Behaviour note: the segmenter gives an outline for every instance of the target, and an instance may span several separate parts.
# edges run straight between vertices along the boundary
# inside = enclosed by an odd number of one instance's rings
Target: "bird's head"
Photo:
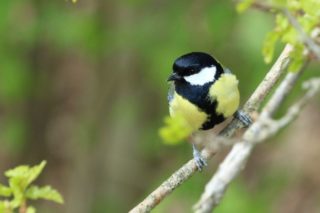
[[[193,85],[201,86],[214,81],[222,74],[223,70],[221,66],[213,57],[206,53],[200,52],[194,52],[183,55],[176,59],[173,65],[173,73],[169,76],[168,81],[180,82],[184,82]]]

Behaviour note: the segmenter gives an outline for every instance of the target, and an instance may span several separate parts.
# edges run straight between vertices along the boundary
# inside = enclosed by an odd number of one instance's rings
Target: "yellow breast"
[[[193,130],[197,130],[197,129],[201,128],[202,124],[208,119],[207,114],[201,111],[194,105],[186,99],[185,99],[181,96],[175,92],[172,100],[170,103],[170,115],[172,116],[179,115],[184,118]]]
[[[239,106],[240,97],[238,87],[238,80],[237,80],[235,75],[227,73],[226,74],[222,74],[218,80],[212,85],[209,91],[209,96],[212,101],[216,100],[218,105],[217,104],[216,112],[223,115],[224,117],[228,117],[235,113]]]

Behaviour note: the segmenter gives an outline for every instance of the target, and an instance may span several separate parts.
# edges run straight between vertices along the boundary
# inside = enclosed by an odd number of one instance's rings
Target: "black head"
[[[176,81],[183,80],[183,77],[189,76],[200,72],[202,69],[215,66],[217,71],[215,75],[220,76],[223,71],[223,70],[221,66],[213,57],[206,53],[200,52],[192,52],[187,54],[183,55],[176,59],[173,65],[173,72],[171,76],[169,77],[168,81]]]

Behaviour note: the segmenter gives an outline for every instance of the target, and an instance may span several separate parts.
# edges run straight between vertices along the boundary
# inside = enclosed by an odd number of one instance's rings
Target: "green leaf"
[[[283,7],[287,6],[287,0],[271,0],[272,5],[276,6],[277,7]]]
[[[26,213],[36,213],[36,209],[32,206],[29,206],[27,209]]]
[[[0,213],[14,213],[14,212],[11,206],[9,201],[7,200],[2,200],[4,201],[0,201]]]
[[[50,186],[39,187],[37,186],[30,186],[32,187],[28,188],[25,194],[27,199],[28,198],[34,200],[40,199],[44,199],[53,201],[61,204],[64,202],[62,197],[60,193],[56,190],[54,189]]]
[[[9,197],[12,195],[12,190],[8,187],[1,184],[0,185],[0,196]]]
[[[11,207],[10,204],[11,203],[7,200],[3,200],[5,201],[0,201],[0,213],[14,213],[14,212]]]
[[[41,173],[44,168],[46,164],[46,161],[42,161],[40,164],[33,167],[29,170],[28,184],[32,183]]]
[[[290,27],[283,35],[281,40],[285,43],[295,44],[296,43],[300,41],[299,36],[296,30],[292,27]]]
[[[165,126],[163,127],[159,130],[159,134],[164,141],[165,144],[173,145],[177,144],[185,139],[189,136],[190,136],[193,131],[193,129],[184,118],[183,116],[175,115],[176,116],[172,117],[167,116],[165,119]]]
[[[5,172],[5,176],[9,177],[7,178],[18,177],[22,176],[29,170],[29,166],[23,165],[19,166],[18,166],[13,169],[11,169]]]
[[[294,51],[292,51],[290,55],[291,58],[291,62],[288,68],[288,71],[291,72],[295,72],[299,71],[305,60],[303,53],[304,49],[304,45],[302,44],[298,44],[294,46]]]
[[[2,201],[0,201],[0,213],[4,213],[5,211],[5,203]]]
[[[275,46],[277,41],[280,40],[285,43],[293,43],[293,39],[296,39],[296,33],[290,25],[286,17],[280,13],[276,15],[276,25],[273,31],[272,31],[267,34],[263,44],[262,51],[263,57],[264,55],[264,61],[269,64],[272,60],[274,55]]]
[[[13,169],[11,169],[5,172],[5,174],[9,179],[9,184],[13,194],[14,198],[11,202],[11,205],[15,208],[19,206],[24,202],[25,198],[24,193],[27,188],[39,175],[43,169],[46,164],[46,161],[42,161],[39,165],[34,166],[30,168],[29,166],[25,165],[19,166]]]
[[[31,183],[39,176],[46,164],[46,161],[42,161],[39,165],[34,166],[30,168],[29,166],[25,165],[19,166],[13,169],[6,171],[5,174],[7,177],[12,178],[18,179],[23,182],[25,183],[23,184],[19,184],[21,185],[25,187],[26,187]]]
[[[276,15],[276,30],[282,33],[290,26],[289,23],[289,22],[285,16],[280,13]]]
[[[9,184],[13,194],[13,199],[10,203],[10,205],[13,207],[11,208],[16,208],[20,206],[24,201],[24,191],[26,187],[26,183],[22,180],[18,178],[12,178],[10,179],[9,180]]]
[[[318,0],[303,0],[305,1],[301,1],[301,6],[305,13],[311,16],[316,17],[320,17],[320,9],[319,11],[320,5],[320,1]]]
[[[296,11],[300,10],[302,6],[301,1],[293,0],[289,0],[291,1],[287,1],[287,5],[288,9],[292,11]]]
[[[280,36],[279,32],[275,31],[272,31],[268,33],[264,41],[262,51],[264,57],[264,61],[267,63],[270,63],[272,60],[273,59],[276,42],[277,42]]]
[[[309,34],[314,28],[315,27],[320,23],[320,21],[318,17],[307,15],[302,16],[304,17],[300,17],[299,16],[298,21],[303,28],[306,33]]]
[[[240,13],[244,12],[246,10],[251,6],[254,1],[255,0],[244,0],[240,2],[236,5],[236,10]]]

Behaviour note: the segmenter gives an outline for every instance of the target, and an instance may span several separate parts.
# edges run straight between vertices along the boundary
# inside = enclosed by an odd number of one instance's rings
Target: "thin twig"
[[[283,12],[291,24],[296,30],[299,34],[303,43],[308,47],[308,49],[312,51],[315,55],[318,61],[319,59],[320,61],[320,48],[318,44],[306,33],[300,24],[296,19],[289,11],[288,9],[283,9]]]
[[[197,171],[197,167],[193,159],[190,160],[174,173],[156,189],[149,195],[139,204],[130,211],[132,213],[136,213],[149,212],[157,205],[176,188],[188,179]],[[288,65],[289,61],[289,55],[292,50],[292,45],[286,45],[286,46],[273,66],[247,102],[244,106],[243,111],[247,112],[251,112],[257,110],[261,103],[270,91]],[[220,134],[220,135],[225,137],[229,137],[233,135],[236,129],[242,126],[238,120],[234,119]],[[207,160],[211,158],[217,151],[211,147],[206,147],[201,153],[203,157]]]
[[[251,3],[250,8],[258,9],[259,10],[265,12],[275,12],[277,8],[272,5],[268,4],[267,4],[264,2],[259,1],[255,1]],[[241,0],[234,0],[235,3],[238,4],[242,2]]]
[[[250,113],[256,111],[259,107],[261,103],[269,93],[270,92],[272,88],[278,80],[285,69],[288,66],[289,62],[289,54],[292,50],[292,46],[290,45],[286,45],[284,49],[272,67],[263,80],[256,89],[249,99],[245,104],[243,108],[243,112]],[[232,136],[236,130],[237,129],[241,127],[242,127],[242,123],[236,119],[228,125],[220,134],[220,135],[227,136]]]
[[[295,104],[290,107],[287,114],[281,119],[277,121],[272,120],[271,117],[278,108],[285,98],[298,78],[302,70],[298,73],[288,73],[286,77],[282,82],[268,103],[264,108],[259,118],[245,133],[241,142],[236,144],[228,155],[219,167],[218,171],[208,183],[205,188],[205,190],[200,199],[194,207],[195,213],[200,213],[211,212],[220,202],[227,188],[233,179],[242,171],[246,164],[246,162],[250,155],[256,143],[261,142],[277,133],[282,128],[292,121],[297,116],[301,109],[320,89],[320,78],[313,79],[304,84],[308,86],[308,92]]]
[[[312,35],[310,36],[305,32],[303,28],[298,21],[291,13],[287,8],[283,8],[279,6],[273,5],[268,4],[262,1],[255,1],[251,4],[251,8],[257,9],[264,12],[275,13],[281,12],[282,13],[286,16],[288,20],[291,24],[296,30],[299,34],[303,43],[307,46],[309,50],[311,50],[314,54],[316,59],[320,61],[320,46],[313,40],[313,36]],[[299,11],[300,13],[298,14],[303,15],[305,11]],[[240,1],[235,1],[238,2]]]
[[[23,201],[19,209],[19,213],[27,213],[27,205],[26,201]]]
[[[302,109],[316,94],[316,93],[320,91],[320,78],[313,78],[303,83],[303,88],[308,91],[304,94],[304,96],[303,97],[290,107],[285,115],[280,119],[276,120],[270,119],[266,119],[265,122],[265,128],[261,131],[259,135],[260,137],[255,139],[255,143],[262,142],[268,138],[269,138],[274,135],[281,129],[288,125],[291,122],[298,116]]]

